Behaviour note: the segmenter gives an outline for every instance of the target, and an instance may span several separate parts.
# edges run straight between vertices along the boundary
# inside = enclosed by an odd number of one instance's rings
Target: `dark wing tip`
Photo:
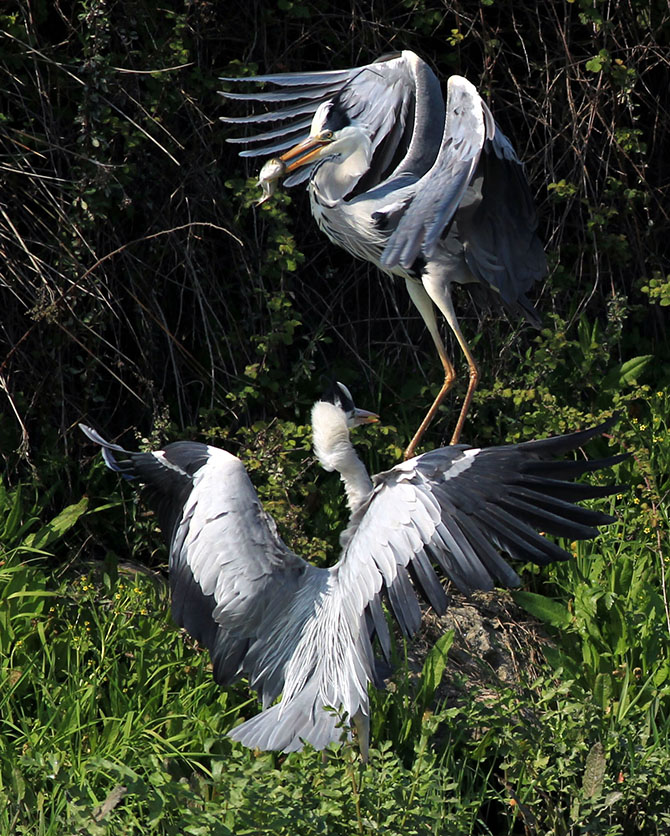
[[[121,474],[125,479],[130,480],[135,478],[132,461],[119,461],[114,455],[114,451],[126,455],[131,455],[126,449],[105,439],[95,430],[91,427],[80,422],[78,426],[88,439],[97,444],[102,448],[101,452],[106,465],[109,469]]]
[[[541,456],[551,456],[560,455],[580,447],[592,439],[607,432],[611,427],[619,421],[621,417],[620,413],[616,413],[598,425],[579,431],[543,439],[529,441],[518,444],[518,449],[529,452],[533,452]],[[611,458],[619,460],[627,458],[629,454],[622,454]]]

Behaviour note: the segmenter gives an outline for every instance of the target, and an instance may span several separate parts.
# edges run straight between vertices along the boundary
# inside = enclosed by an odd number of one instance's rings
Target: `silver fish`
[[[278,185],[278,180],[285,174],[286,164],[278,158],[272,158],[265,163],[262,168],[259,175],[258,185],[262,188],[263,195],[258,201],[256,205],[259,206],[270,198],[276,190]]]

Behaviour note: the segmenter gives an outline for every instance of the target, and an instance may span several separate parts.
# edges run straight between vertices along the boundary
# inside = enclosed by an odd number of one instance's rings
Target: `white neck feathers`
[[[360,127],[349,126],[342,130],[342,136],[328,146],[324,161],[316,169],[313,176],[314,184],[320,194],[329,201],[339,201],[355,186],[358,181],[369,169],[372,156],[372,145],[366,132]]]
[[[327,471],[338,471],[344,484],[349,508],[352,514],[372,490],[372,483],[364,465],[357,455],[351,442],[345,416],[342,410],[329,402],[319,401],[314,406],[312,412],[312,422],[313,442],[315,454],[321,465]]]

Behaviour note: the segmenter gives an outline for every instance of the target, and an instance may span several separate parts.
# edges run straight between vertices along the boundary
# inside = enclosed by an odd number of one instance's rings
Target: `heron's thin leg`
[[[422,278],[426,292],[443,314],[454,334],[467,360],[469,368],[469,381],[468,386],[459,417],[453,432],[450,444],[457,444],[459,440],[479,378],[479,370],[459,325],[453,305],[448,283],[438,277],[432,276],[426,271]]]
[[[448,356],[439,332],[433,304],[430,297],[422,285],[412,279],[406,279],[406,284],[409,295],[423,319],[436,347],[444,369],[444,382],[438,394],[403,454],[405,460],[413,457],[415,449],[428,426],[431,422],[455,379],[455,370]]]

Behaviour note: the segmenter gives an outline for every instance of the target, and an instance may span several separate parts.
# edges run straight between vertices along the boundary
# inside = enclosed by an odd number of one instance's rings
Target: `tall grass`
[[[325,761],[313,750],[284,756],[247,751],[227,741],[226,731],[257,708],[244,684],[223,691],[213,684],[208,657],[170,624],[167,589],[162,575],[125,562],[112,552],[83,572],[80,561],[67,566],[25,546],[29,540],[65,550],[76,526],[97,524],[122,509],[111,504],[95,515],[81,502],[45,525],[17,526],[17,492],[5,491],[5,528],[12,531],[0,570],[0,598],[3,603],[0,637],[0,832],[23,834],[102,833],[268,833],[510,834],[662,833],[669,823],[670,713],[668,614],[663,595],[666,562],[662,491],[639,476],[648,466],[660,475],[670,472],[665,395],[648,399],[648,423],[624,423],[619,434],[624,445],[636,441],[636,459],[618,465],[614,477],[635,487],[599,504],[619,517],[594,543],[574,544],[575,560],[530,575],[530,587],[517,598],[544,619],[551,642],[539,677],[529,671],[516,684],[488,678],[484,690],[458,681],[445,654],[454,636],[448,633],[426,659],[418,681],[401,668],[388,691],[374,695],[371,763],[362,768],[351,744],[333,748]],[[436,702],[436,693],[447,676],[447,703]]]

